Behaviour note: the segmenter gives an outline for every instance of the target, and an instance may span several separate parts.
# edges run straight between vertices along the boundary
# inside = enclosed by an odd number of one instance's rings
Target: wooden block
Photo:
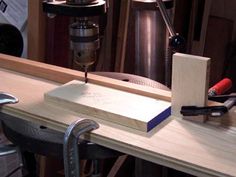
[[[27,46],[28,54],[28,58],[30,58],[32,60],[43,62],[45,58],[45,43],[46,35],[45,31],[46,27],[45,21],[46,23],[46,12],[45,14],[42,10],[42,4],[43,0],[37,0],[35,1],[28,1],[28,18],[27,23],[28,23],[27,27],[28,32],[27,37],[28,44]]]
[[[84,114],[102,119],[145,132],[149,131],[170,115],[170,103],[165,101],[155,99],[135,94],[122,91],[115,89],[89,83],[85,84],[84,82],[74,80],[53,90],[46,93],[44,98],[46,102],[58,106],[71,110],[75,112]]]
[[[210,59],[208,58],[196,56],[177,53],[173,55],[172,81],[172,93],[171,110],[172,110],[171,114],[178,117],[182,117],[180,111],[182,106],[206,106],[207,100],[207,93],[209,81]],[[206,120],[205,116],[195,116],[190,119],[202,122]]]

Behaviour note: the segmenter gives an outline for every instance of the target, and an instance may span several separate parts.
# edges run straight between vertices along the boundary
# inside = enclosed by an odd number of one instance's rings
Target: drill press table
[[[0,79],[1,83],[0,87],[1,91],[7,92],[12,94],[19,98],[20,102],[14,105],[6,105],[1,108],[1,112],[11,115],[20,119],[22,119],[64,132],[69,124],[78,119],[78,117],[90,118],[99,122],[100,128],[85,137],[91,141],[100,145],[126,153],[143,159],[195,175],[200,176],[236,176],[236,129],[230,126],[224,127],[215,126],[207,124],[197,124],[183,120],[173,118],[169,118],[149,133],[144,133],[108,122],[84,115],[80,115],[49,105],[45,104],[43,97],[44,93],[64,83],[74,79],[83,79],[83,73],[53,66],[8,56],[4,55],[0,55],[0,72],[1,76]],[[150,96],[155,98],[161,95],[163,99],[168,100],[170,97],[170,93],[147,87],[135,85],[98,76],[90,75],[90,81],[94,83],[106,85],[120,89]],[[231,121],[236,118],[236,113],[234,110],[231,114]]]

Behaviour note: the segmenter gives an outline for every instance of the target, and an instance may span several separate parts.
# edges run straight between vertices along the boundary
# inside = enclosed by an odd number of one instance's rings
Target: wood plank
[[[71,68],[72,68],[72,62],[70,48],[69,28],[70,22],[70,17],[57,15],[56,17],[52,18],[47,18],[46,23],[45,47],[45,63],[51,64],[64,67]]]
[[[199,40],[193,39],[192,43],[192,47],[191,54],[196,55],[204,56],[203,55],[205,45],[205,41],[207,28],[208,21],[212,4],[212,0],[207,0],[202,2],[204,2],[204,9],[203,14],[197,14],[200,16],[198,17],[199,19],[201,18],[200,15],[202,15],[202,20],[200,22],[200,27],[201,25],[200,32],[200,36]],[[198,32],[199,31],[194,31],[194,33]],[[193,24],[196,25],[196,24],[197,23]]]
[[[116,177],[117,173],[128,157],[128,155],[123,155],[119,157],[118,157],[116,161],[111,169],[108,174],[107,177]]]
[[[43,0],[38,0],[34,1],[28,1],[28,33],[27,37],[28,41],[28,58],[38,61],[44,61],[45,59],[45,23],[46,15],[42,10],[42,4]]]
[[[21,58],[11,56],[2,54],[0,54],[0,64],[1,68],[10,69],[10,70],[30,75],[42,78],[60,83],[64,84],[70,81],[75,80],[84,80],[84,73],[77,71],[61,67],[46,64]],[[168,91],[163,90],[139,85],[113,79],[92,74],[88,73],[88,82],[121,90],[146,96],[163,100],[170,101],[171,93]]]
[[[207,95],[209,80],[210,59],[208,58],[177,53],[173,55],[173,59],[172,82],[172,115],[179,117],[183,117],[180,112],[182,106],[206,106],[208,98]],[[201,121],[201,122],[205,121],[205,116],[196,116],[191,119],[194,120]],[[190,119],[190,117],[187,118]]]
[[[119,22],[119,27],[117,39],[116,57],[115,70],[117,72],[124,72],[125,55],[126,51],[126,46],[128,30],[128,24],[129,20],[130,8],[131,0],[121,0],[121,6]]]
[[[155,99],[114,89],[90,83],[85,84],[84,82],[75,80],[68,83],[50,91],[45,94],[45,100],[46,102],[65,109],[68,109],[77,113],[81,113],[116,123],[125,126],[136,129],[142,131],[147,132],[151,130],[157,125],[170,116],[170,102]]]
[[[104,36],[103,40],[101,41],[102,43],[101,48],[99,54],[99,58],[96,66],[96,70],[99,71],[107,71],[112,70],[111,64],[112,56],[111,52],[112,50],[112,43],[114,27],[113,26],[113,15],[114,15],[113,11],[115,2],[113,1],[109,1],[109,7],[107,10],[107,24],[105,29]]]
[[[207,176],[230,177],[235,176],[236,172],[235,163],[236,165],[236,153],[235,149],[236,145],[236,133],[235,129],[228,127],[216,127],[205,124],[197,124],[179,119],[173,119],[166,121],[159,125],[149,133],[145,133],[114,124],[114,123],[94,118],[99,124],[100,128],[92,132],[85,138],[103,146],[107,147],[156,163],[198,176]],[[2,107],[0,111],[17,117],[23,119],[61,131],[65,131],[68,125],[74,121],[82,118],[93,118],[82,114],[76,114],[51,105],[45,104],[43,100],[43,94],[57,87],[59,83],[49,81],[41,78],[23,74],[4,69],[0,69],[0,90],[11,93],[19,98],[20,102],[14,105],[6,105]]]
[[[120,0],[114,0],[107,2],[109,5],[107,12],[106,19],[102,19],[104,20],[104,25],[100,25],[106,28],[105,29],[104,37],[100,36],[104,39],[101,39],[101,48],[99,54],[99,59],[96,66],[96,71],[114,71],[115,67],[115,62],[116,48],[118,29],[119,18],[120,8]]]

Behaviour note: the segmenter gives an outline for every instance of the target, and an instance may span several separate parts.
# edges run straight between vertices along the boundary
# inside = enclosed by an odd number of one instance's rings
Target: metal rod
[[[159,7],[161,14],[166,25],[171,37],[176,35],[176,31],[175,31],[173,26],[169,17],[166,9],[164,4],[162,0],[156,0],[157,4],[157,7]]]

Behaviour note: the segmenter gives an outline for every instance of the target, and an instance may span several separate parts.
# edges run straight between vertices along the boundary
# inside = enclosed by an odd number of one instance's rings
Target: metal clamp
[[[0,105],[9,104],[14,104],[18,102],[19,102],[18,98],[17,98],[14,96],[7,93],[1,92],[0,95]]]
[[[208,115],[212,117],[219,117],[228,112],[232,107],[236,105],[236,93],[229,95],[219,95],[211,97],[209,97],[209,100],[215,101],[223,103],[223,105],[219,106],[208,106],[204,107],[190,106],[182,106],[181,109],[180,113],[184,116],[193,116],[204,115]]]
[[[78,177],[80,176],[79,165],[79,153],[78,148],[79,138],[81,135],[91,131],[98,128],[99,126],[95,121],[87,119],[83,119],[85,120],[79,120],[72,123],[67,129],[65,133],[64,139],[63,150],[64,163],[65,173],[65,177]]]
[[[21,160],[22,160],[20,149],[17,146],[9,144],[10,145],[4,145],[0,146],[0,157],[3,156],[14,154],[14,153],[18,153],[20,161]],[[19,102],[18,98],[17,98],[14,96],[10,94],[2,92],[0,92],[0,106],[6,104],[14,104]],[[23,164],[24,163],[20,162],[19,166],[14,169],[4,177],[9,177],[15,173],[17,171],[23,168]]]

